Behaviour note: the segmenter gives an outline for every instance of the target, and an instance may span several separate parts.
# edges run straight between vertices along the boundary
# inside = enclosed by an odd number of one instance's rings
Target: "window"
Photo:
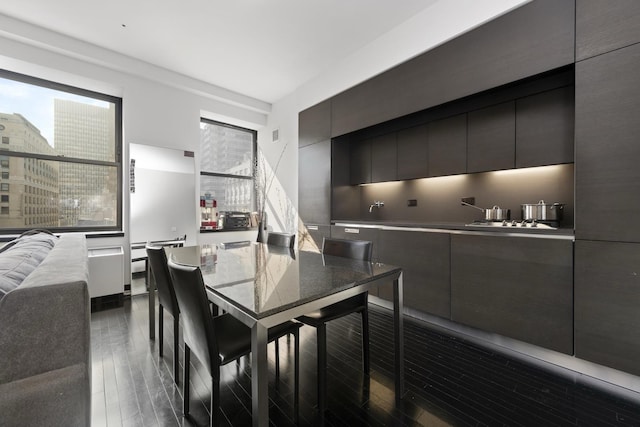
[[[254,167],[255,163],[257,134],[255,131],[221,123],[201,118],[200,135],[201,160],[200,169],[200,198],[211,198],[216,200],[218,211],[237,211],[250,212],[254,210]]]
[[[0,233],[16,233],[32,227],[46,228],[56,232],[75,231],[120,231],[122,227],[122,189],[121,159],[122,99],[40,79],[0,70],[0,119],[3,125],[1,167],[2,173],[2,192],[11,189],[7,217],[0,218]]]
[[[9,207],[7,206],[3,206],[1,207],[0,208],[0,214],[5,215],[9,215]]]
[[[4,183],[0,184],[0,191],[9,191],[9,184],[7,183]]]
[[[9,202],[9,195],[1,195],[0,198],[0,202]]]

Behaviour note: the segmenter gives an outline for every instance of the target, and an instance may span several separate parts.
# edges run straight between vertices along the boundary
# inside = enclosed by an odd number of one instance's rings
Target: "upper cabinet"
[[[466,172],[467,158],[467,114],[461,114],[451,117],[435,121],[429,123],[428,166],[429,177],[459,174]]]
[[[298,142],[300,148],[308,145],[331,139],[331,100],[326,100],[307,109],[299,113],[299,138]]]
[[[421,125],[402,130],[397,133],[397,178],[401,180],[427,177],[428,171],[428,129],[427,125]]]
[[[350,184],[355,185],[367,183],[371,183],[372,174],[371,171],[372,158],[371,153],[371,139],[367,139],[362,141],[352,142],[349,146],[349,180]]]
[[[468,114],[468,139],[467,148],[468,152],[467,165],[467,172],[471,173],[514,168],[515,160],[515,102],[511,101],[474,111]]]
[[[640,42],[640,2],[633,0],[610,1],[594,0],[576,0],[576,60],[578,61]]]
[[[575,6],[573,1],[535,0],[519,8],[396,67],[333,97],[331,109],[332,137],[342,135],[399,117],[566,65],[574,63],[575,17]]]
[[[569,86],[518,99],[516,103],[516,167],[520,168],[555,164],[570,163],[574,162],[574,86]]]

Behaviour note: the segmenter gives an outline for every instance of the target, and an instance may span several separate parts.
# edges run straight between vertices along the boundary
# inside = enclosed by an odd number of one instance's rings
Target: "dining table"
[[[383,284],[393,283],[394,380],[396,404],[400,404],[405,391],[404,378],[403,293],[402,282],[404,276],[400,267],[379,263],[325,255],[316,252],[298,251],[255,242],[235,242],[229,243],[165,248],[168,258],[179,264],[198,266],[201,271],[209,300],[218,307],[237,318],[251,329],[251,370],[252,426],[269,426],[267,332],[269,328],[361,293],[369,291]]]

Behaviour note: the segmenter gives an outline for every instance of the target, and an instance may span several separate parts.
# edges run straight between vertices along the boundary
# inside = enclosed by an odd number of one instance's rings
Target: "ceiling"
[[[121,0],[99,1],[75,0],[2,0],[0,13],[161,67],[263,101],[272,103],[291,93],[298,87],[425,9],[442,0],[196,0],[169,1],[163,0]]]

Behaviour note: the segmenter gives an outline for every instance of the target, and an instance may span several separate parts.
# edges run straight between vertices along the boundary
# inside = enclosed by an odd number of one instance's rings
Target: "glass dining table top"
[[[206,286],[220,297],[239,307],[257,320],[288,309],[344,290],[389,275],[391,280],[401,271],[399,267],[379,263],[362,261],[310,252],[291,250],[260,243],[247,242],[245,243],[191,246],[179,248],[166,248],[167,256],[177,263],[199,266]]]

